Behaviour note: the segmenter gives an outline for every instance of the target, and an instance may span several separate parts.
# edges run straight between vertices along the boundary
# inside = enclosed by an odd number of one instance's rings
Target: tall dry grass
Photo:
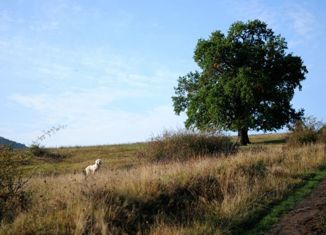
[[[0,234],[230,234],[240,226],[244,226],[250,222],[275,201],[280,200],[296,186],[303,182],[306,176],[316,170],[326,166],[325,145],[310,145],[299,148],[284,148],[280,146],[263,147],[259,149],[242,151],[233,155],[217,158],[203,157],[181,162],[155,163],[147,163],[131,169],[107,170],[86,179],[80,174],[67,174],[55,176],[37,177],[32,178],[27,185],[28,189],[33,195],[31,208],[26,212],[21,212],[12,224],[2,224]]]
[[[178,131],[166,131],[160,135],[155,137],[142,148],[138,153],[138,155],[154,161],[166,161],[177,160],[182,161],[202,155],[211,156],[216,156],[222,154],[229,154],[234,153],[238,149],[238,145],[233,142],[231,138],[220,134],[196,133],[190,131],[184,130],[180,130]]]
[[[318,142],[319,143],[326,143],[326,125],[312,117],[308,117],[296,122],[292,129],[287,138],[287,141],[288,145],[293,146],[298,146],[306,144],[310,144]]]
[[[16,215],[22,211],[26,210],[29,205],[29,194],[25,190],[25,185],[27,181],[23,175],[22,171],[20,169],[20,165],[28,161],[19,151],[15,151],[9,147],[4,146],[0,146],[0,222],[9,222],[13,221]]]

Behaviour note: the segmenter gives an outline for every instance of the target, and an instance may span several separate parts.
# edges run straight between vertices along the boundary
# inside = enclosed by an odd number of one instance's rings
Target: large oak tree
[[[303,110],[296,111],[290,103],[297,87],[301,91],[301,81],[305,79],[306,69],[301,58],[287,52],[287,44],[284,38],[275,34],[265,23],[259,20],[245,22],[236,22],[230,26],[227,36],[220,31],[213,32],[207,40],[199,38],[194,54],[194,59],[201,70],[193,72],[179,78],[178,85],[175,89],[175,94],[172,98],[175,112],[179,115],[182,111],[187,113],[186,127],[204,131],[217,129],[238,131],[241,144],[245,145],[249,143],[248,130],[274,131],[301,118],[303,114]]]

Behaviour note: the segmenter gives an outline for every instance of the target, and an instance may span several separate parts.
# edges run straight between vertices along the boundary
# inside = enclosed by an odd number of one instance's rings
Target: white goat
[[[86,176],[92,173],[93,174],[100,169],[100,166],[102,162],[101,159],[97,159],[95,162],[95,164],[87,166],[84,171],[84,172]]]

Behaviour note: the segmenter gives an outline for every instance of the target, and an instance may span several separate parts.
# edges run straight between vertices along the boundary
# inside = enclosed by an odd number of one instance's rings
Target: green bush
[[[8,147],[0,146],[0,196],[0,222],[2,221],[11,222],[20,211],[27,209],[30,201],[30,198],[28,193],[24,191],[24,187],[27,182],[23,177],[22,173],[19,167],[21,164],[21,162],[25,160],[23,156],[19,152],[15,151]]]
[[[64,158],[65,156],[61,154],[57,153],[54,153],[43,147],[37,144],[34,144],[29,147],[29,151],[32,156],[37,157],[46,158],[56,160],[60,160]]]
[[[292,130],[287,139],[288,144],[292,146],[295,146],[307,144],[312,144],[322,140],[323,139],[325,139],[326,133],[326,128],[322,126],[321,122],[316,121],[316,119],[311,117],[309,117],[296,122],[292,129]]]
[[[318,134],[318,142],[322,143],[326,143],[326,125],[324,125],[319,129]]]
[[[144,148],[140,153],[141,157],[142,156],[148,157],[155,161],[181,160],[185,160],[191,158],[202,155],[209,155],[214,156],[218,154],[229,154],[237,149],[237,145],[233,143],[229,137],[218,135],[198,134],[190,132],[184,131],[179,131],[177,132],[165,132],[161,135],[152,139]]]

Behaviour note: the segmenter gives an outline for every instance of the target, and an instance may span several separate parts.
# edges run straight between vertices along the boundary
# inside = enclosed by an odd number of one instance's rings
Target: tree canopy
[[[177,87],[175,87],[175,96],[172,97],[174,110],[177,114],[185,111],[187,115],[186,127],[204,131],[217,129],[239,131],[241,144],[249,144],[248,130],[274,131],[302,117],[303,109],[297,111],[292,107],[291,102],[296,88],[302,89],[301,81],[305,79],[305,74],[308,72],[300,57],[287,52],[287,44],[284,38],[279,35],[275,35],[272,29],[268,28],[266,23],[259,20],[253,20],[246,23],[239,21],[231,25],[226,36],[220,31],[214,31],[208,39],[199,39],[194,54],[194,59],[200,69],[179,78]]]

